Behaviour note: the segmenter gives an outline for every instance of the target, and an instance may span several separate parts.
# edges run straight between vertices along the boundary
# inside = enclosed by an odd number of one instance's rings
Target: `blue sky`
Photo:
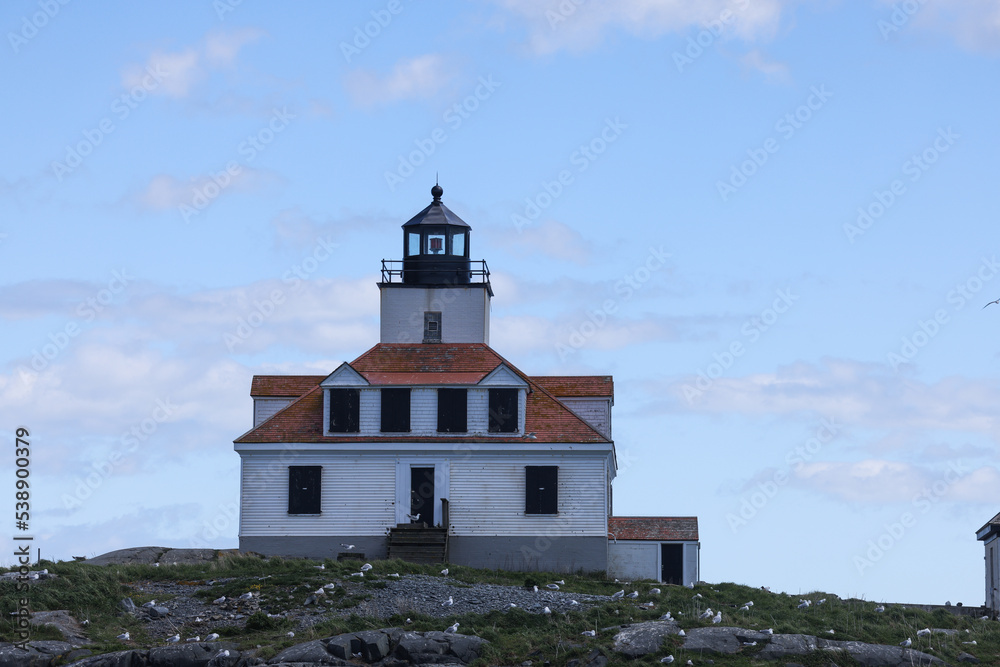
[[[439,176],[446,204],[473,227],[472,256],[487,259],[494,278],[492,347],[530,374],[613,374],[617,385],[613,426],[621,470],[614,487],[616,515],[698,515],[704,579],[906,602],[982,604],[982,550],[973,533],[998,511],[998,344],[1000,275],[995,247],[999,8],[991,2],[642,1],[314,2],[106,3],[19,1],[0,6],[3,148],[0,152],[0,422],[5,433],[23,425],[32,432],[32,529],[45,557],[66,558],[144,544],[236,546],[239,466],[231,441],[251,426],[250,377],[256,373],[326,373],[377,343],[379,260],[401,257],[403,223],[430,202],[429,188]]]

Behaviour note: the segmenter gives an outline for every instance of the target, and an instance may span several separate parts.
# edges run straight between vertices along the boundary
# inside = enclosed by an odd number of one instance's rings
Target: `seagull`
[[[355,573],[351,573],[351,575],[349,576],[364,577],[364,572],[357,572]]]
[[[459,626],[459,622],[455,622],[455,623],[447,628],[444,632],[447,633],[457,633]]]
[[[415,514],[407,514],[406,516],[410,521],[415,523],[415,522],[419,521],[421,515],[419,513]]]
[[[690,583],[685,585],[687,588],[692,589],[694,588],[694,584],[692,583]]]
[[[996,304],[1000,304],[1000,299],[997,300],[993,301],[992,301],[988,303],[983,307],[984,309],[989,305]]]
[[[321,588],[325,589],[332,589],[336,587],[336,583],[331,582],[326,584]]]
[[[703,597],[700,593],[696,593],[692,598],[693,599],[700,599]]]
[[[835,634],[835,631],[832,629],[825,631],[829,634]]]
[[[557,580],[553,583],[560,585],[565,585],[565,581],[563,580]]]
[[[387,575],[388,577],[399,578],[399,573],[392,573]]]
[[[192,622],[197,623],[202,623],[203,621],[203,620],[200,616],[196,616],[195,620]]]
[[[620,599],[624,597],[625,593],[623,589],[619,591],[614,593],[611,597],[611,599]]]
[[[652,601],[648,601],[648,602],[638,605],[639,607],[648,609],[652,609],[655,605],[656,604]]]
[[[661,616],[659,620],[672,621],[673,619],[670,612],[668,612]]]
[[[581,636],[594,637],[597,635],[596,630],[588,630],[586,631],[581,632]]]
[[[973,645],[973,646],[977,645],[977,644],[976,640],[971,640],[973,641],[963,642],[963,645]]]
[[[116,639],[123,641],[127,641],[130,640],[130,635],[127,631],[117,636]]]
[[[143,604],[142,607],[145,608],[151,608],[155,606],[156,605],[156,601],[155,599],[150,601]]]
[[[159,567],[160,565],[160,563],[154,563],[153,566],[155,567]]]
[[[321,564],[317,566],[314,566],[315,569],[321,570],[325,570],[325,564]]]
[[[238,599],[242,601],[246,601],[252,599],[253,597],[253,593],[251,592],[247,592],[245,593],[240,595]]]
[[[747,612],[750,610],[749,606],[745,605],[741,607],[740,607],[739,611],[743,611]]]
[[[286,633],[286,635],[287,637],[292,638],[296,635],[295,634],[293,631],[290,631]]]
[[[216,657],[229,657],[230,655],[230,651],[225,649],[221,651],[220,652]]]
[[[640,596],[639,595],[638,591],[632,591],[634,592],[628,594],[627,597],[631,599],[636,599]]]
[[[712,619],[713,624],[717,624],[721,623],[722,619],[722,612],[720,611],[716,613],[716,614]]]
[[[772,628],[770,628],[760,631],[764,634],[771,635],[775,634]]]
[[[712,617],[713,613],[714,612],[710,609],[712,608],[707,608],[706,610],[699,615],[699,619],[703,620]]]
[[[365,563],[360,569],[362,572],[366,572],[371,570],[373,566],[369,563]]]
[[[326,590],[322,587],[321,587],[312,593],[315,595],[326,595]]]
[[[811,602],[808,600],[804,600],[796,607],[799,609],[804,609],[810,606]]]
[[[518,606],[514,603],[509,603],[509,607],[511,608],[515,608]]]
[[[571,599],[569,602],[570,605],[579,605],[579,602],[574,599]]]
[[[546,605],[543,609],[542,613],[547,615],[552,613],[550,608],[547,606]]]
[[[185,639],[185,642],[192,643],[201,641],[200,636],[196,636],[189,638]]]
[[[539,586],[535,585],[533,587],[533,592],[536,593],[539,591],[538,587]]]
[[[451,606],[454,604],[452,596],[449,596],[448,599],[441,603],[441,606]]]
[[[682,637],[686,636],[686,634],[684,630],[682,629],[678,631],[678,636]]]
[[[689,659],[685,664],[689,667],[693,667],[694,664],[692,660]]]
[[[925,629],[918,630],[917,635],[918,637],[927,636],[931,634],[931,630],[929,628],[925,628]]]
[[[207,635],[205,639],[205,641],[210,642],[217,640],[219,638],[219,634],[215,633],[210,633],[212,634]]]
[[[874,608],[875,613],[882,613],[885,611],[885,607],[883,605],[879,605]]]
[[[169,643],[176,643],[180,641],[180,634],[176,634],[166,639],[165,641]]]
[[[749,601],[743,605],[747,607],[752,607],[754,606],[754,602],[752,601]]]
[[[449,568],[446,568],[440,571],[441,575],[446,576],[448,576],[449,572]]]
[[[551,590],[559,590],[559,585],[554,583],[550,583],[545,587]]]
[[[413,623],[411,619],[406,617],[405,624],[411,624]]]
[[[900,643],[899,645],[903,647],[910,647],[912,644],[911,638],[908,637],[905,641],[901,642]]]
[[[657,595],[661,593],[661,589],[657,588],[652,588],[649,592],[650,594]]]
[[[674,662],[674,656],[671,654],[661,659],[660,662],[663,663],[669,664]]]
[[[826,598],[825,598],[818,600],[817,604],[823,604],[826,602]]]
[[[224,603],[225,602],[227,598],[226,599],[225,595],[214,600],[212,604],[216,605],[220,605]]]
[[[340,546],[349,551],[354,549],[356,545],[351,544],[347,544],[341,543],[341,545]]]

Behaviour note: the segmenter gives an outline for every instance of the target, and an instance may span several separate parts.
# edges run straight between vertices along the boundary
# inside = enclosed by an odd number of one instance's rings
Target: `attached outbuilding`
[[[990,520],[990,521],[977,531],[977,539],[984,542],[985,548],[985,605],[995,617],[1000,613],[1000,594],[998,594],[998,577],[1000,577],[1000,512]]]
[[[700,547],[697,517],[623,517],[611,516],[608,523],[608,576],[621,579],[649,579],[671,584],[686,585],[696,583],[700,577]]]

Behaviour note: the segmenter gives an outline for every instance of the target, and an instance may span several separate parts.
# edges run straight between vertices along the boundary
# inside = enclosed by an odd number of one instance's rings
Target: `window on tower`
[[[445,234],[427,234],[427,254],[444,254],[445,250]]]

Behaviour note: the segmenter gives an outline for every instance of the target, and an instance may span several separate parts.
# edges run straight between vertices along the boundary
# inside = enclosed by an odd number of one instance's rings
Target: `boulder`
[[[0,643],[0,667],[46,667],[58,658],[63,658],[77,648],[68,642],[54,641],[31,641],[26,644],[27,650],[22,649],[11,643],[4,642]]]
[[[966,663],[975,664],[979,664],[980,660],[974,656],[966,652],[960,652],[957,658],[959,662]]]
[[[650,621],[621,627],[619,632],[614,637],[613,649],[618,652],[630,658],[635,658],[657,652],[660,648],[664,637],[668,635],[677,635],[680,627],[673,621]]]
[[[155,606],[148,609],[148,613],[150,617],[154,619],[161,618],[165,617],[170,614],[170,610],[166,607],[162,606]]]

